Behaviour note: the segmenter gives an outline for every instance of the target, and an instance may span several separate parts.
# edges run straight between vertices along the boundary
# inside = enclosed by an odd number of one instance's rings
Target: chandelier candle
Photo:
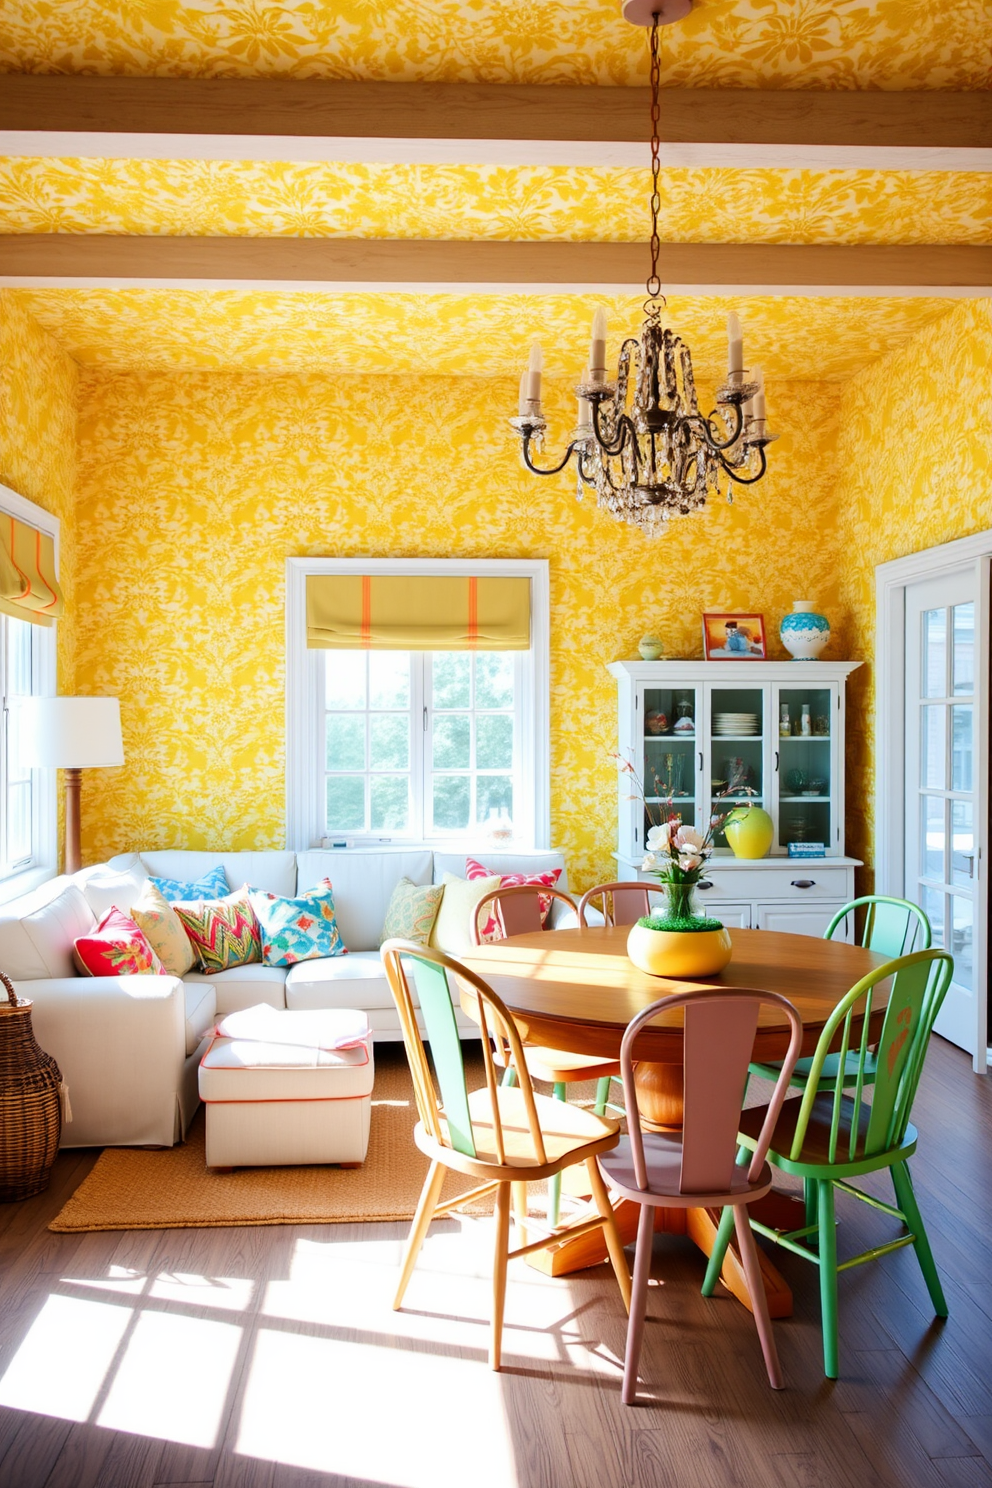
[[[525,419],[530,411],[529,404],[529,373],[526,369],[521,375],[518,403],[518,415],[520,419]]]
[[[546,468],[533,463],[548,424],[540,407],[541,347],[532,347],[525,405],[510,423],[520,436],[523,464],[535,475],[558,475],[575,455],[577,471],[576,496],[591,486],[599,506],[650,535],[662,535],[671,517],[700,511],[709,495],[725,495],[730,502],[734,484],[749,485],[759,481],[767,471],[765,449],[777,436],[765,430],[763,385],[744,368],[743,333],[737,313],[728,316],[728,374],[716,393],[716,408],[707,415],[700,411],[689,347],[661,321],[665,300],[658,271],[660,252],[660,72],[658,28],[687,14],[691,6],[683,0],[626,0],[624,14],[632,23],[650,25],[651,129],[650,269],[641,335],[622,340],[615,377],[609,379],[606,358],[607,322],[605,309],[597,307],[593,319],[589,363],[576,390],[581,411],[562,459]]]

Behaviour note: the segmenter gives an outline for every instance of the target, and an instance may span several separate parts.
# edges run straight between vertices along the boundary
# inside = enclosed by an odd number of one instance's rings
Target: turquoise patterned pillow
[[[417,886],[408,877],[402,877],[394,889],[386,913],[385,922],[380,940],[380,946],[388,939],[396,937],[406,939],[422,945],[428,945],[444,892],[444,884]]]
[[[226,898],[231,892],[223,866],[218,865],[196,882],[186,882],[178,880],[151,876],[149,880],[168,902],[209,900],[214,901]]]
[[[331,880],[325,878],[316,888],[294,898],[285,898],[255,889],[250,890],[251,903],[261,928],[263,963],[272,966],[289,966],[301,961],[322,957],[339,956],[347,953],[336,920]]]

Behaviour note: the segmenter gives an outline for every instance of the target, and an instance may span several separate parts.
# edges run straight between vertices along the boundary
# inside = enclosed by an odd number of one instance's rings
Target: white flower
[[[698,853],[702,850],[704,843],[704,836],[695,829],[689,826],[681,826],[675,835],[674,844],[678,850],[688,848]]]
[[[689,872],[701,867],[704,862],[704,858],[697,854],[688,853],[686,854],[680,854],[678,860],[679,868],[686,872]]]
[[[666,821],[660,825],[652,826],[649,830],[647,836],[647,846],[650,851],[656,852],[669,846],[671,835],[671,824]]]
[[[650,851],[645,854],[641,866],[642,871],[651,871],[656,870],[660,867],[658,855]]]

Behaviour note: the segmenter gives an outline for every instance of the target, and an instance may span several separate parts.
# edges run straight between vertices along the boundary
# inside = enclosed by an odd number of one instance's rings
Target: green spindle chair
[[[819,1266],[825,1375],[838,1376],[837,1273],[913,1244],[937,1316],[947,1317],[947,1307],[911,1179],[907,1160],[916,1149],[918,1134],[909,1119],[934,1022],[953,974],[953,959],[944,951],[929,949],[894,959],[860,980],[837,1006],[820,1036],[803,1097],[785,1102],[766,1156],[771,1165],[803,1179],[807,1197],[805,1227],[782,1233],[752,1219],[752,1229]],[[907,1233],[838,1263],[834,1205],[835,1187],[903,1222]],[[725,1208],[703,1284],[703,1295],[710,1296],[718,1279],[734,1225],[734,1210]],[[890,1171],[897,1204],[892,1206],[860,1191],[849,1179],[885,1169]],[[872,1018],[881,1006],[884,984],[892,982],[877,1045],[871,1103],[864,1100]],[[758,1141],[766,1108],[752,1108],[742,1115],[738,1163],[743,1163]],[[839,1045],[839,1058],[831,1092],[822,1091],[823,1070],[833,1045]],[[848,1094],[847,1055],[853,1053],[857,1065],[852,1094]]]
[[[907,900],[871,894],[850,902],[834,915],[824,932],[823,939],[832,939],[838,929],[860,908],[866,909],[861,945],[893,959],[931,947],[932,934],[929,920],[922,908]],[[838,1069],[838,1055],[833,1053],[825,1061],[818,1089],[822,1091],[833,1089]],[[751,1062],[749,1073],[773,1081],[777,1080],[781,1067],[779,1062]],[[813,1058],[807,1057],[798,1061],[790,1083],[795,1087],[805,1090]],[[864,1084],[873,1083],[875,1078],[875,1055],[870,1050],[860,1074]],[[849,1086],[854,1084],[860,1072],[853,1052],[848,1058],[844,1081]]]
[[[631,1279],[614,1213],[595,1158],[619,1144],[617,1121],[534,1093],[518,1031],[507,1009],[485,981],[457,961],[437,951],[405,940],[389,939],[381,946],[381,955],[400,1021],[420,1119],[413,1132],[416,1145],[431,1161],[405,1250],[394,1308],[400,1307],[431,1219],[494,1191],[496,1225],[490,1366],[499,1370],[507,1261],[542,1250],[563,1238],[602,1229],[626,1310],[630,1307]],[[585,1162],[597,1211],[595,1216],[544,1234],[539,1240],[509,1250],[510,1206],[526,1243],[528,1230],[541,1231],[541,1226],[527,1217],[526,1183],[550,1178],[577,1162]],[[480,1028],[486,1083],[482,1089],[469,1092],[449,976],[469,995]],[[442,1203],[438,1198],[448,1169],[476,1178],[478,1186]],[[516,1065],[519,1083],[512,1087],[498,1084],[492,1045],[497,1042]],[[411,962],[425,1035],[430,1041],[434,1074],[428,1061],[406,968]]]

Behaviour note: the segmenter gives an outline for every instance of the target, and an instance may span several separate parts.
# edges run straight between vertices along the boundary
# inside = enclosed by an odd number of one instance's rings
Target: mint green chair
[[[913,1244],[937,1316],[947,1317],[947,1306],[911,1181],[908,1160],[916,1149],[918,1134],[909,1119],[934,1022],[953,974],[953,959],[944,951],[928,949],[895,959],[861,979],[834,1010],[820,1037],[803,1097],[785,1102],[771,1138],[766,1157],[771,1165],[803,1179],[807,1197],[806,1226],[784,1233],[751,1219],[754,1231],[819,1266],[825,1375],[838,1376],[837,1273]],[[903,1222],[905,1234],[838,1263],[833,1190],[838,1189]],[[703,1295],[710,1296],[718,1279],[734,1225],[734,1209],[724,1208],[703,1286]],[[872,1102],[864,1101],[872,1015],[891,979],[891,989],[877,1046]],[[740,1123],[738,1161],[741,1165],[760,1140],[766,1107],[746,1110]],[[890,1171],[897,1205],[889,1205],[861,1191],[848,1180],[885,1169]],[[824,1068],[832,1047],[839,1043],[838,1064],[829,1094],[822,1089]],[[849,1052],[857,1062],[852,1094],[846,1093]],[[861,1021],[860,1034],[852,1037],[856,1019]]]
[[[853,900],[837,912],[824,931],[823,939],[833,939],[835,932],[857,909],[865,907],[866,913],[861,945],[893,959],[929,948],[932,940],[931,924],[922,908],[908,900],[872,895]],[[824,1064],[819,1088],[822,1092],[833,1087],[838,1069],[838,1054],[829,1054]],[[813,1059],[806,1057],[797,1062],[791,1081],[792,1086],[805,1090]],[[749,1067],[750,1073],[772,1081],[777,1080],[781,1067],[779,1062],[760,1063],[752,1062]],[[875,1078],[875,1055],[869,1052],[861,1072],[865,1084],[873,1083]],[[845,1085],[853,1084],[859,1072],[855,1055],[849,1054],[845,1076]]]

